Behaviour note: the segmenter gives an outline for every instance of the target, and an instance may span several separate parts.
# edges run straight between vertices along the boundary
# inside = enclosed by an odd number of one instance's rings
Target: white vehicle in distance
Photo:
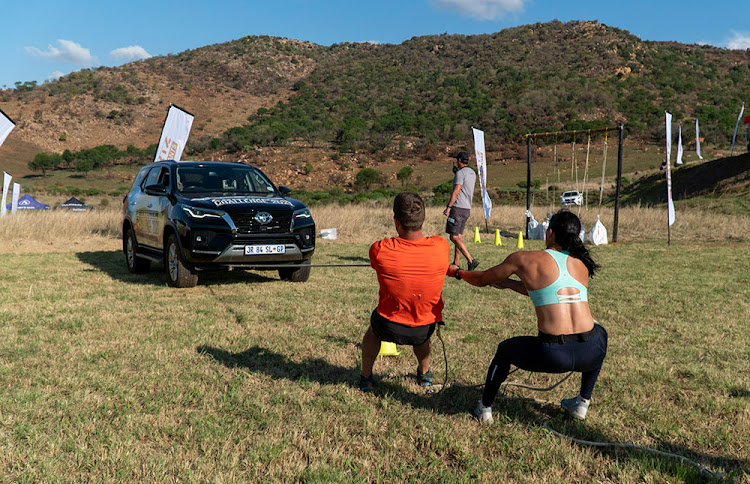
[[[583,194],[576,190],[571,191],[567,191],[562,194],[560,198],[562,206],[570,206],[572,205],[581,206],[583,202]]]

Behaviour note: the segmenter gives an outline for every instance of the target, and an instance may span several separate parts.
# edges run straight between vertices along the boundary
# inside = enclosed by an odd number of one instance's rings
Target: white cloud
[[[124,47],[113,50],[110,52],[110,56],[116,60],[129,62],[132,61],[147,59],[152,57],[143,47],[139,46],[131,46],[127,47]]]
[[[469,16],[478,20],[493,20],[503,16],[509,13],[521,13],[524,9],[524,5],[530,0],[430,0],[436,7],[448,10],[456,11],[465,16]]]
[[[85,67],[91,67],[98,63],[98,59],[94,56],[92,56],[89,49],[84,48],[79,44],[70,40],[58,39],[59,48],[49,44],[47,51],[42,51],[35,47],[25,47],[26,51],[35,56],[50,59],[59,62],[67,63]]]
[[[733,31],[733,37],[727,44],[727,49],[739,50],[743,50],[750,49],[750,34]]]

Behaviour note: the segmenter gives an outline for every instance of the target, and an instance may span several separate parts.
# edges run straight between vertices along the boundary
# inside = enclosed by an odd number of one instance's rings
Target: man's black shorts
[[[401,345],[419,346],[429,340],[435,329],[437,323],[428,324],[423,326],[413,327],[390,321],[382,316],[375,309],[371,316],[371,327],[376,337],[382,341],[391,342]]]
[[[450,210],[446,225],[446,232],[451,235],[462,235],[464,231],[466,223],[470,215],[470,209],[466,209],[457,207],[452,207]]]

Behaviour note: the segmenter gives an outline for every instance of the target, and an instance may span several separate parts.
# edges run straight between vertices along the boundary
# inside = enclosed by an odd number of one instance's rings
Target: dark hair
[[[552,216],[549,223],[549,227],[554,233],[556,244],[560,245],[564,251],[568,251],[570,255],[582,261],[587,268],[590,276],[593,276],[595,272],[600,266],[592,258],[588,250],[584,245],[580,238],[580,234],[582,226],[578,217],[570,211],[561,210]]]
[[[469,162],[469,156],[466,152],[462,151],[456,155],[456,160],[461,163],[466,164],[470,163]]]
[[[411,232],[416,231],[421,229],[425,218],[425,206],[423,200],[417,193],[406,191],[398,194],[395,198],[393,208],[394,216],[401,224],[404,229]]]

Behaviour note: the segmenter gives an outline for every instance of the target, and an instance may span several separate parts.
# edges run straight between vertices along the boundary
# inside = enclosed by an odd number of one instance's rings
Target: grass
[[[453,280],[445,281],[445,335],[452,386],[439,395],[425,394],[412,379],[415,362],[409,352],[376,362],[376,393],[364,396],[356,388],[361,338],[377,298],[377,280],[370,268],[314,268],[308,283],[282,283],[274,273],[244,272],[204,277],[195,289],[169,289],[159,266],[146,275],[129,275],[119,248],[117,215],[90,225],[88,218],[68,215],[63,243],[42,236],[41,217],[7,230],[11,217],[0,220],[0,235],[6,240],[36,234],[44,241],[31,252],[3,243],[0,346],[0,471],[6,481],[279,481],[578,482],[582,481],[653,482],[701,481],[697,470],[675,461],[636,452],[592,450],[557,439],[540,426],[546,419],[554,429],[585,439],[635,443],[683,455],[728,475],[729,481],[750,482],[748,450],[750,430],[750,356],[747,243],[712,243],[678,238],[670,248],[661,240],[637,240],[629,234],[635,217],[647,224],[649,209],[622,218],[621,235],[628,242],[593,249],[603,269],[590,286],[591,311],[610,332],[610,349],[585,425],[564,420],[556,408],[561,398],[577,392],[578,375],[548,394],[509,388],[495,405],[495,424],[481,428],[469,417],[480,391],[465,386],[481,383],[499,340],[536,331],[531,302],[514,293],[475,288]],[[366,263],[369,243],[392,232],[387,209],[371,207],[322,208],[315,213],[319,227],[338,226],[340,240],[319,242],[314,263]],[[515,250],[514,239],[505,237],[503,246],[470,243],[470,249],[486,268]],[[437,382],[444,379],[442,355],[437,340],[433,366]],[[521,381],[536,383],[555,381],[556,376],[516,374]],[[438,213],[429,212],[428,232],[439,235]],[[526,241],[527,248],[541,248],[541,241]],[[518,218],[517,210],[497,216]]]

